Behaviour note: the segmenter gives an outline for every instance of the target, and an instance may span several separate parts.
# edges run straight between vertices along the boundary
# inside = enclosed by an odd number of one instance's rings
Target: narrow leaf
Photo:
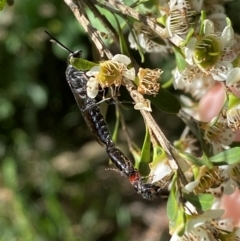
[[[175,223],[175,221],[177,217],[178,204],[176,194],[176,189],[174,188],[173,187],[170,191],[170,193],[167,204],[167,215],[169,220],[171,224]]]
[[[118,20],[118,19],[114,13],[113,16],[114,16],[117,23],[118,31],[120,45],[121,53],[126,55],[129,56],[130,56],[129,51],[127,46],[128,46],[125,40],[122,29]]]
[[[193,164],[197,166],[202,166],[203,164],[202,160],[201,159],[196,157],[193,155],[189,153],[179,153],[180,156],[186,160],[191,162]]]
[[[140,171],[142,175],[146,175],[148,174],[150,170],[149,165],[148,165],[151,160],[151,145],[150,136],[148,128],[146,128],[146,130],[144,142],[142,148],[140,160]]]
[[[188,31],[187,35],[184,41],[182,43],[181,41],[180,47],[183,47],[187,45],[187,44],[190,40],[194,33],[194,28],[190,27]]]
[[[141,62],[144,63],[145,59],[143,48],[141,47],[135,33],[132,28],[132,25],[128,23],[130,33],[132,36],[136,45],[138,51],[141,58]]]
[[[235,147],[230,149],[229,149],[216,155],[209,158],[211,162],[215,164],[216,165],[224,165],[229,164],[227,165],[236,164],[240,162],[240,147]]]
[[[195,156],[189,153],[185,152],[186,153],[179,153],[180,156],[186,160],[190,161],[192,163],[197,166],[202,166],[204,165],[208,167],[208,168],[212,168],[213,166],[209,159],[204,156],[203,156],[199,158],[200,157],[195,157]]]
[[[182,236],[184,233],[186,222],[186,214],[185,216],[183,205],[179,200],[176,188],[176,178],[177,176],[175,175],[170,193],[167,204],[167,214],[169,219],[170,233],[176,233],[180,236]]]
[[[119,112],[119,108],[116,108],[116,121],[114,131],[112,137],[113,141],[116,142],[117,142],[118,133],[120,124],[120,115],[121,113]]]
[[[184,70],[186,66],[186,62],[184,57],[181,52],[180,48],[175,47],[174,50],[174,52],[176,60],[177,67],[180,72]]]
[[[139,169],[140,164],[141,152],[138,148],[134,147],[136,148],[131,148],[131,151],[130,149],[132,156],[133,154],[134,162],[134,167],[137,169]]]

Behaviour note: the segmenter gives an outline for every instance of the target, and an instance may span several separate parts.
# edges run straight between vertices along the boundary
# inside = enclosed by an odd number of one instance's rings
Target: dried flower
[[[139,81],[138,90],[140,93],[150,95],[155,95],[158,93],[160,86],[161,85],[157,82],[160,80],[160,75],[161,75],[163,71],[159,69],[155,69],[153,70],[146,68],[147,69],[140,68],[138,74]]]

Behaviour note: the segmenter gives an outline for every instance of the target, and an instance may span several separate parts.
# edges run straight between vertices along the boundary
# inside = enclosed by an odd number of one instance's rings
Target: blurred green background
[[[0,240],[19,240],[23,241],[60,240],[68,241],[73,240],[153,240],[158,237],[167,224],[167,220],[163,221],[165,201],[157,200],[153,202],[144,201],[132,188],[128,181],[117,172],[105,169],[114,167],[109,164],[105,149],[98,144],[86,126],[65,79],[65,72],[68,53],[51,43],[43,30],[47,30],[68,47],[73,50],[83,49],[85,58],[92,60],[93,45],[64,2],[56,0],[52,1],[36,0],[32,1],[16,1],[12,7],[7,6],[0,13],[0,185]],[[125,108],[126,120],[130,127],[135,125],[131,105]],[[110,129],[113,130],[115,118],[114,105],[107,116]],[[120,136],[119,146],[127,153],[127,142]],[[137,125],[144,130],[143,123],[139,117]],[[139,134],[144,138],[144,132]]]
[[[49,37],[43,31],[47,30],[68,47],[73,50],[83,49],[85,58],[92,60],[95,49],[85,33],[63,1],[54,0],[50,1],[36,0],[32,1],[18,1],[11,7],[7,6],[0,13],[0,240],[34,241],[81,240],[85,241],[98,240],[135,240],[142,241],[169,240],[164,200],[146,201],[136,194],[127,180],[116,172],[105,169],[111,168],[105,151],[94,139],[84,122],[65,79],[66,62],[68,53],[49,42]],[[144,124],[138,112],[134,111],[131,105],[124,108],[124,116],[132,137],[140,147],[144,136]],[[154,115],[171,141],[177,139],[180,132],[183,128],[183,124],[173,116],[155,112]],[[160,65],[165,71],[165,79],[170,78],[170,73],[166,71],[174,66],[169,57],[158,59],[154,55],[147,58],[155,63],[155,67]],[[113,130],[115,117],[114,106],[110,106],[107,116],[109,127]],[[130,156],[127,150],[127,144],[123,136],[119,135],[119,147]],[[93,26],[98,27],[100,23],[96,22]]]

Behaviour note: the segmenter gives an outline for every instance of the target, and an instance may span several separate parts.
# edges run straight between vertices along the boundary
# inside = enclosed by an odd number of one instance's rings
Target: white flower
[[[237,87],[240,70],[240,68],[234,68],[229,57],[230,49],[234,42],[234,34],[233,30],[231,26],[230,20],[227,20],[228,24],[224,29],[221,34],[215,32],[214,25],[212,21],[207,19],[203,23],[203,34],[199,38],[191,37],[184,49],[185,59],[187,63],[185,69],[180,72],[179,70],[175,70],[174,75],[174,87],[177,89],[182,89],[186,92],[189,92],[195,99],[199,100],[213,85],[215,81],[226,81],[228,86],[234,82]]]
[[[91,98],[95,98],[98,93],[98,83],[94,78],[90,78],[87,83],[87,95]]]
[[[127,79],[134,80],[135,78],[135,69],[133,68],[128,69],[128,66],[131,62],[130,58],[126,56],[121,54],[117,54],[110,60],[105,61],[99,64],[99,66],[95,66],[86,73],[86,75],[90,77],[88,82],[87,85],[87,94],[90,98],[94,98],[97,96],[98,92],[98,85],[99,85],[103,88],[108,87],[117,86],[121,85],[122,79],[124,77],[129,78]]]
[[[232,69],[232,63],[231,63],[227,61],[222,61],[218,63],[216,63],[216,64],[212,69],[211,67],[210,72],[214,80],[219,81],[226,81],[227,77],[229,73]]]
[[[169,5],[169,13],[166,22],[166,29],[168,33],[168,34],[171,38],[174,34],[180,34],[178,35],[186,34],[190,25],[189,20],[194,14],[196,12],[192,11],[191,6],[187,0],[170,0]]]
[[[204,72],[208,74],[212,74],[213,78],[218,81],[226,80],[227,73],[232,69],[232,64],[229,62],[221,60],[226,52],[226,48],[230,48],[233,44],[234,38],[234,31],[230,25],[226,26],[222,32],[221,37],[214,33],[214,25],[212,21],[207,19],[203,23],[203,34],[204,34],[200,40],[197,40],[194,36],[190,39],[186,46],[185,51],[186,60],[189,65],[193,65],[195,64]]]
[[[229,72],[226,79],[226,85],[230,87],[231,86],[236,87],[238,90],[240,87],[240,69],[239,67],[235,67],[237,68],[234,68],[230,71]]]
[[[150,176],[154,176],[153,177],[152,183],[154,183],[162,179],[166,176],[169,175],[173,171],[171,167],[170,167],[168,163],[160,162],[155,168],[151,170]]]
[[[183,191],[187,192],[185,193],[190,193],[191,192],[199,185],[200,181],[199,179],[194,181],[193,181],[189,183],[186,185],[185,186],[183,189]]]
[[[203,21],[204,29],[203,28],[204,35],[210,35],[214,34],[214,23],[210,20],[206,19]]]
[[[117,62],[122,63],[127,66],[131,63],[131,60],[128,56],[120,54],[116,54],[118,55],[113,56],[112,61],[116,61]]]
[[[239,164],[233,164],[231,165],[225,165],[220,167],[222,174],[221,172],[221,177],[225,180],[227,180],[222,184],[223,188],[223,194],[228,195],[232,194],[238,187],[239,180],[240,168]]]
[[[217,230],[210,224],[213,220],[222,216],[224,212],[224,210],[209,210],[200,215],[196,215],[188,216],[188,219],[186,224],[186,228],[183,236],[180,236],[176,233],[174,233],[170,241],[190,241],[188,240],[195,241],[214,241],[216,240],[213,234],[213,229],[215,232],[219,232],[222,230]]]
[[[234,141],[236,134],[228,127],[226,119],[222,117],[216,117],[212,119],[213,120],[202,128],[206,131],[204,131],[204,137],[207,141],[213,145],[218,143],[222,145],[223,146],[229,146]]]
[[[238,130],[240,129],[240,104],[237,106],[236,106],[233,108],[227,111],[228,126],[232,128],[233,131]]]
[[[151,171],[149,175],[149,176],[153,177],[152,182],[153,183],[161,181],[164,179],[167,179],[165,178],[170,177],[174,170],[177,170],[178,167],[174,161],[169,161],[165,152],[163,151],[162,150],[161,154],[156,155],[155,153],[154,158],[154,159],[152,163],[149,164]]]
[[[187,67],[181,72],[177,69],[173,72],[174,80],[173,84],[175,89],[181,89],[188,93],[189,93],[197,100],[201,99],[201,98],[214,84],[214,80],[212,76],[200,71],[198,67],[195,65],[187,65]]]
[[[136,22],[133,25],[133,33],[130,32],[128,39],[130,43],[130,48],[138,50],[139,46],[141,47],[143,52],[147,52],[151,53],[152,52],[157,53],[162,52],[166,52],[169,48],[170,47],[165,44],[161,44],[157,42],[154,41],[154,38],[158,38],[154,32],[152,32],[152,30],[146,28],[142,23]]]
[[[189,65],[193,65],[194,64],[193,59],[193,52],[195,48],[197,43],[197,39],[193,37],[192,37],[187,44],[185,50],[185,54],[186,60]]]
[[[226,25],[226,17],[227,17],[225,13],[225,10],[223,6],[219,5],[216,4],[214,7],[213,11],[208,15],[208,19],[212,20],[214,24],[215,30],[218,32],[222,32]]]
[[[234,31],[232,27],[233,26],[226,26],[223,31],[221,37],[221,42],[223,46],[223,48],[227,48],[232,46],[234,42]]]

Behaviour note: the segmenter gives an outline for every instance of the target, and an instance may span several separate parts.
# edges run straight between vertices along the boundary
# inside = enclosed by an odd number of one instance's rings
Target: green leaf
[[[166,154],[162,147],[157,145],[158,146],[154,146],[153,149],[153,160],[151,164],[152,167],[156,166],[163,160],[167,158]]]
[[[171,187],[170,193],[167,204],[167,214],[169,219],[170,227],[170,233],[178,233],[179,236],[182,236],[184,234],[186,222],[186,217],[183,206],[182,202],[179,202],[179,199],[177,193],[176,186],[176,174],[172,184],[172,189]]]
[[[162,111],[172,114],[177,114],[181,108],[181,105],[177,98],[168,91],[162,88],[160,88],[160,90],[157,96],[156,97],[150,96],[148,97],[155,107],[156,107]]]
[[[118,20],[118,19],[114,13],[113,16],[114,16],[117,23],[118,31],[120,45],[121,53],[125,55],[130,56],[129,49],[128,51],[128,46],[125,40],[122,29]]]
[[[208,168],[212,168],[213,166],[210,160],[204,156],[203,156],[199,158],[200,157],[195,157],[195,156],[191,154],[186,152],[184,153],[179,152],[178,154],[184,159],[189,161],[195,165],[198,166],[202,166],[204,165],[208,167]]]
[[[194,32],[194,28],[190,27],[188,31],[187,35],[184,41],[180,43],[180,47],[182,47],[186,46],[192,36],[193,36]]]
[[[91,68],[98,65],[98,64],[95,63],[84,59],[80,58],[71,57],[69,63],[70,61],[70,64],[76,68],[76,69],[84,71],[90,70]]]
[[[182,54],[180,48],[175,47],[173,48],[176,60],[177,67],[180,72],[184,70],[186,66],[186,63],[185,58]]]
[[[139,169],[140,163],[141,153],[140,148],[139,150],[136,146],[135,148],[131,148],[131,151],[130,149],[132,156],[133,154],[134,160],[134,167],[137,169]]]
[[[189,153],[179,153],[180,156],[186,160],[191,162],[192,163],[197,166],[201,166],[204,165],[201,159],[196,157],[193,155]]]
[[[229,93],[228,96],[228,110],[229,110],[233,108],[234,108],[234,107],[239,105],[239,97],[235,96],[235,94],[231,93]]]
[[[150,170],[149,165],[148,165],[151,159],[151,145],[150,136],[148,128],[146,128],[146,132],[144,142],[142,148],[140,160],[140,165],[139,170],[140,168],[140,173],[143,175],[148,175]]]
[[[201,12],[200,23],[200,29],[199,34],[202,35],[203,35],[204,25],[204,23],[203,25],[205,18],[206,20],[206,13],[203,9]]]
[[[170,222],[171,223],[175,223],[175,221],[177,217],[178,204],[176,196],[176,189],[174,188],[173,187],[170,191],[170,193],[167,204],[167,215]]]
[[[211,208],[214,198],[215,197],[211,194],[206,194],[194,195],[191,193],[192,194],[183,193],[184,197],[192,204],[198,209],[203,211],[208,210]]]
[[[178,214],[176,222],[176,231],[179,236],[183,236],[185,231],[186,225],[186,216],[183,206],[181,205],[178,209]]]
[[[114,131],[112,137],[113,141],[116,142],[117,140],[118,134],[120,123],[120,113],[118,108],[116,108],[116,121]]]
[[[240,163],[240,147],[236,147],[229,149],[216,155],[209,158],[211,162],[215,164],[216,165],[224,165],[228,164],[228,165]]]
[[[162,89],[163,88],[166,89],[172,86],[173,84],[173,77],[172,77],[165,82],[161,84]]]
[[[3,10],[4,7],[6,3],[6,0],[0,0],[0,11]]]

